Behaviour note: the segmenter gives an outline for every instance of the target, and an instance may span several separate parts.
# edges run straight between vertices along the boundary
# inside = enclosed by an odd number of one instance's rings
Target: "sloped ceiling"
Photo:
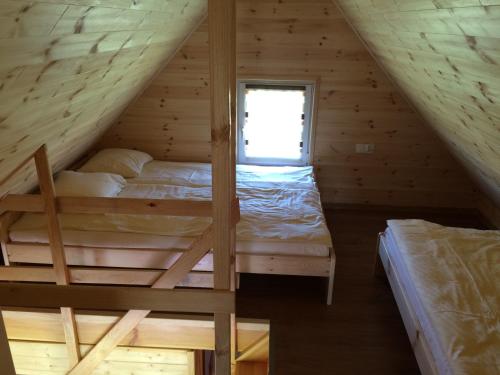
[[[237,70],[239,78],[302,80],[311,80],[317,83],[317,116],[313,159],[324,203],[369,204],[407,206],[436,206],[469,207],[475,204],[472,185],[462,169],[435,135],[416,114],[387,78],[331,0],[237,0]],[[188,161],[210,161],[209,63],[208,28],[205,21],[143,94],[120,118],[101,140],[101,147],[134,147],[150,153],[157,159]],[[375,144],[375,152],[367,154],[356,153],[356,144]]]
[[[408,97],[419,111],[441,136],[493,200],[500,206],[500,0],[435,0],[431,1],[387,0],[337,0],[348,19],[366,42],[376,58]]]
[[[69,164],[93,143],[140,91],[158,69],[173,55],[180,44],[199,23],[206,13],[206,0],[66,0],[34,1],[0,0],[0,181],[25,158],[43,143],[47,143],[51,162],[58,169]],[[6,192],[27,190],[33,183],[33,166],[28,166],[0,188],[0,196]]]

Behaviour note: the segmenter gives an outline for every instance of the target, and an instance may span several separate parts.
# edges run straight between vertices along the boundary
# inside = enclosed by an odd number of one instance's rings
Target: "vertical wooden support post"
[[[3,315],[0,309],[0,368],[1,374],[10,375],[14,375],[16,374],[11,353],[7,335],[6,330],[3,319]]]
[[[56,281],[57,285],[69,285],[70,281],[70,276],[67,267],[62,236],[60,224],[57,211],[55,196],[55,190],[52,177],[52,171],[48,159],[46,146],[44,144],[34,155],[36,168],[40,186],[41,194],[44,200],[48,226],[48,235]],[[71,367],[75,366],[80,360],[81,356],[79,346],[79,342],[73,309],[68,307],[61,307],[61,313],[64,331],[68,352],[69,363]]]
[[[232,100],[231,93],[233,84],[232,79],[235,73],[235,60],[233,56],[234,52],[235,29],[233,25],[235,17],[235,0],[209,0],[208,5],[210,60],[211,114],[212,168],[212,200],[213,204],[214,252],[214,285],[215,289],[231,290],[232,267],[231,240],[234,229],[231,218],[232,196],[235,192],[234,161],[231,157],[232,125]],[[215,314],[215,337],[216,375],[229,375],[231,371],[231,314]]]
[[[237,28],[236,3],[235,1],[234,17],[230,20],[232,29],[231,48],[230,78],[231,82],[230,91],[230,105],[231,127],[230,151],[231,167],[230,171],[231,185],[231,199],[236,201],[237,195],[236,185],[237,143],[237,91]],[[235,292],[237,288],[236,259],[236,231],[234,227],[231,230],[231,242],[230,246],[232,259],[231,266],[231,290]],[[231,314],[231,355],[232,373],[236,371],[237,343],[237,332],[236,313]],[[236,219],[232,221],[236,224]]]

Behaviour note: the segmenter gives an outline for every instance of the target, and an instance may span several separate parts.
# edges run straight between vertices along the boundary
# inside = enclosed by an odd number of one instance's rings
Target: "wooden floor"
[[[271,319],[271,375],[303,375],[394,374],[408,375],[420,374],[388,283],[383,278],[377,279],[372,276],[372,271],[377,234],[385,228],[385,220],[389,218],[422,218],[449,226],[482,227],[479,219],[468,214],[429,215],[412,213],[337,210],[326,212],[337,255],[337,262],[333,305],[328,307],[322,303],[325,292],[325,286],[321,279],[309,278],[242,275],[240,287],[237,296],[237,316]]]

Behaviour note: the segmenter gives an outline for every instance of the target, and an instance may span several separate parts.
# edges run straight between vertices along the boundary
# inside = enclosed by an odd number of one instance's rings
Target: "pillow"
[[[83,173],[71,171],[63,171],[58,174],[55,183],[56,196],[75,196],[98,197],[113,197],[117,196],[126,184],[125,179],[120,175],[104,173]]]
[[[87,162],[84,166],[78,170],[82,172],[96,172],[115,173],[127,178],[136,177],[140,174],[145,163],[146,163],[154,159],[148,154],[140,151],[125,149],[105,149],[100,151]]]

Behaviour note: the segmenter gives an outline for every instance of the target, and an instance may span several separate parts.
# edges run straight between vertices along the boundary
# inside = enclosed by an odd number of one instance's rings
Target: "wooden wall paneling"
[[[0,0],[0,135],[0,178],[43,143],[48,143],[49,155],[57,170],[68,165],[95,142],[170,56],[174,54],[178,46],[205,15],[206,0],[186,1],[145,0],[138,2],[115,0],[104,2],[95,0],[73,1],[68,0],[30,1]],[[27,166],[18,177],[0,188],[0,193],[25,191],[35,184],[32,178],[33,166]]]
[[[190,357],[191,351],[166,349],[126,347],[116,347],[107,358],[92,374],[151,375],[161,373],[176,375],[194,375],[190,370]],[[64,350],[64,346],[57,343],[44,343],[17,341],[12,340],[10,344],[12,349],[14,362],[18,373],[29,375],[63,375],[68,373],[67,355]],[[91,349],[91,345],[82,345],[81,350],[84,355]]]
[[[495,206],[500,207],[500,135],[499,131],[500,109],[498,102],[500,98],[500,51],[498,47],[500,42],[500,3],[496,0],[483,2],[473,1],[406,2],[402,1],[387,2],[386,6],[380,7],[371,2],[355,0],[337,0],[355,28],[366,42],[377,59],[426,120],[447,144],[455,156],[459,158]],[[480,196],[479,208],[484,207]]]
[[[313,160],[316,169],[323,200],[327,203],[344,203],[419,206],[470,207],[474,205],[475,193],[472,184],[462,169],[392,84],[350,27],[337,7],[329,0],[310,2],[303,0],[284,2],[238,0],[237,13],[237,73],[239,78],[290,79],[319,81],[317,124]],[[194,161],[211,161],[209,118],[210,84],[208,62],[208,25],[205,21],[136,102],[130,106],[101,140],[99,147],[127,147],[141,149],[162,160]],[[375,143],[374,154],[359,154],[355,152],[355,144]],[[388,27],[384,22],[370,26],[378,33]],[[390,43],[399,36],[391,32],[391,38],[383,43]],[[407,1],[397,6],[411,8]],[[484,37],[483,43],[492,43]],[[448,88],[453,93],[454,85]]]

